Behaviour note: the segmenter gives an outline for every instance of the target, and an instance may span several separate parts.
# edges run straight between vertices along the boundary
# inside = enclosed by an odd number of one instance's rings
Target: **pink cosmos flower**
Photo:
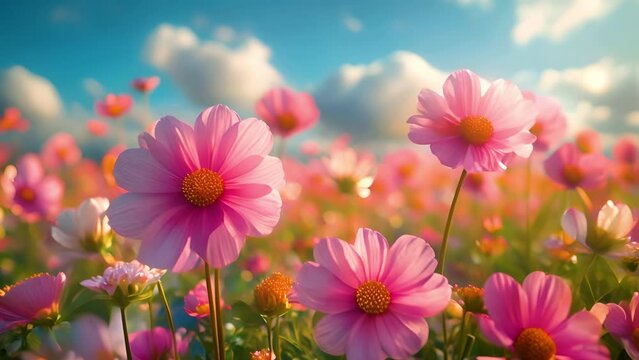
[[[163,360],[174,359],[173,354],[172,336],[170,330],[162,327],[155,327],[151,330],[143,330],[132,333],[129,337],[132,355],[134,360]],[[192,336],[186,336],[186,329],[181,328],[176,331],[177,350],[180,355],[184,355],[187,353],[189,344]]]
[[[61,245],[72,250],[97,252],[104,248],[109,247],[111,240],[110,234],[111,230],[105,212],[109,205],[109,199],[98,197],[88,199],[82,202],[77,209],[68,209],[61,212],[57,217],[55,226],[52,229],[52,238]]]
[[[562,111],[560,104],[553,99],[547,97],[539,96],[529,91],[523,91],[524,98],[533,101],[537,108],[538,114],[534,124],[530,132],[538,138],[533,145],[535,151],[544,152],[561,141],[565,134],[567,126],[566,118]]]
[[[579,132],[576,137],[575,143],[579,150],[583,153],[590,154],[601,153],[603,148],[601,137],[598,132],[590,129],[586,129]]]
[[[313,126],[318,120],[320,114],[313,98],[309,93],[297,93],[292,90],[285,88],[277,88],[269,91],[255,104],[255,113],[267,123],[274,134],[281,136],[285,138],[305,130]]]
[[[528,131],[534,124],[537,112],[533,103],[525,99],[517,86],[501,79],[494,81],[486,92],[482,94],[479,76],[468,70],[458,70],[450,75],[443,86],[443,97],[430,89],[424,89],[419,93],[418,113],[407,120],[410,125],[409,139],[416,144],[429,145],[432,152],[443,165],[453,168],[461,166],[467,171],[474,172],[504,170],[509,159],[514,155],[526,158],[530,156],[536,138]]]
[[[560,277],[539,272],[534,272],[528,275],[521,286],[511,277],[503,273],[497,273],[490,276],[484,287],[484,300],[488,315],[479,315],[480,329],[487,340],[509,350],[515,358],[522,359],[609,359],[608,348],[599,344],[601,326],[596,317],[587,311],[580,311],[569,317],[571,302],[571,290],[568,284]]]
[[[156,125],[154,134],[144,133],[140,136],[140,149],[127,149],[119,156],[115,165],[114,174],[118,184],[129,192],[115,199],[107,211],[111,227],[121,235],[143,240],[138,258],[153,266],[181,270],[193,267],[198,255],[215,268],[221,268],[236,260],[247,236],[260,236],[269,234],[280,219],[281,199],[278,190],[285,182],[281,160],[268,155],[272,147],[272,137],[267,125],[262,121],[252,118],[241,121],[236,113],[222,104],[203,110],[197,119],[194,128],[171,116],[164,117]]]
[[[407,235],[402,236],[389,248],[387,241],[381,234],[369,229],[360,229],[357,233],[354,246],[335,238],[323,238],[314,249],[315,262],[306,262],[299,271],[290,300],[326,314],[315,327],[315,339],[322,350],[332,355],[346,354],[347,358],[374,360],[390,357],[404,359],[417,352],[428,339],[428,326],[424,318],[436,315],[448,306],[451,295],[451,289],[446,278],[434,272],[437,263],[432,248],[423,239]]]
[[[104,292],[113,297],[117,290],[125,297],[143,293],[152,288],[166,272],[166,270],[152,268],[137,261],[137,259],[130,262],[117,261],[113,266],[106,268],[102,276],[95,276],[80,283],[83,286],[95,292],[100,293]]]
[[[362,198],[368,197],[371,193],[370,188],[374,180],[373,174],[375,165],[375,160],[373,155],[368,153],[359,153],[353,149],[348,147],[339,150],[335,149],[331,150],[329,157],[322,158],[322,163],[326,172],[335,182],[335,184],[340,192],[346,194],[356,194]]]
[[[208,300],[207,287],[205,280],[201,280],[201,281],[197,283],[195,287],[188,292],[184,298],[184,309],[186,313],[190,316],[198,318],[203,318],[208,317],[210,312]],[[224,302],[221,298],[221,306],[224,307]]]
[[[116,118],[120,117],[124,115],[129,111],[133,104],[131,96],[124,94],[117,95],[113,94],[109,94],[101,101],[96,101],[94,107],[95,111],[98,115],[103,116],[110,118]]]
[[[619,304],[611,303],[607,304],[608,311],[603,324],[606,329],[623,344],[625,350],[632,359],[639,359],[639,293],[635,291],[630,302],[623,301]]]
[[[143,93],[150,93],[158,86],[160,82],[160,78],[157,76],[153,76],[146,78],[142,77],[134,79],[131,84],[132,87],[139,91]]]
[[[57,169],[63,166],[67,166],[77,163],[82,157],[81,152],[73,136],[67,133],[61,132],[51,136],[42,148],[41,157],[44,164],[51,169]]]
[[[0,181],[4,193],[14,214],[18,215],[26,221],[33,222],[43,217],[49,219],[53,218],[60,210],[64,185],[60,179],[52,175],[45,175],[43,167],[38,157],[34,154],[25,154],[18,162],[16,167],[11,165],[7,167]]]
[[[87,130],[93,135],[97,137],[101,137],[106,135],[108,131],[108,124],[105,123],[99,120],[93,119],[86,122]]]
[[[66,278],[64,272],[54,276],[45,273],[32,276],[0,290],[0,333],[19,326],[23,326],[27,324],[32,324],[36,325],[41,324],[53,325],[58,320],[60,300],[65,282]]]
[[[613,148],[613,156],[615,160],[621,163],[627,164],[631,165],[637,163],[639,159],[639,148],[633,138],[625,137],[618,140],[615,144]]]
[[[26,132],[29,128],[29,123],[26,119],[22,118],[21,113],[19,109],[14,107],[9,107],[4,110],[4,115],[0,119],[0,133],[11,131]]]
[[[572,189],[579,187],[586,189],[600,188],[605,185],[607,178],[607,169],[608,161],[603,155],[597,154],[585,154],[579,151],[575,145],[567,142],[554,152],[544,163],[544,167],[547,175],[555,182],[562,185],[567,188]]]
[[[270,261],[268,257],[261,253],[256,254],[251,256],[245,261],[244,268],[253,274],[253,276],[257,276],[264,273],[269,269],[271,265]]]

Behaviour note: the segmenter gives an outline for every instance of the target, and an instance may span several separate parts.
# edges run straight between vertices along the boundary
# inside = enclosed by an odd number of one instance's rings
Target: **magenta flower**
[[[131,84],[132,87],[141,92],[146,94],[151,92],[158,86],[160,82],[160,78],[157,76],[153,76],[146,78],[142,77],[134,79]]]
[[[56,216],[60,209],[64,186],[60,179],[52,175],[45,175],[44,170],[39,158],[33,154],[26,154],[18,160],[17,166],[7,166],[0,182],[8,204],[14,214],[18,215],[26,221],[33,222],[43,218],[51,219]]]
[[[430,89],[424,89],[419,93],[418,113],[407,120],[410,125],[409,139],[416,144],[429,145],[432,152],[443,165],[453,168],[461,167],[470,172],[506,170],[506,164],[513,155],[527,158],[531,154],[536,137],[528,130],[533,126],[537,113],[533,103],[525,99],[517,86],[501,79],[493,82],[487,91],[482,95],[479,76],[468,70],[458,70],[450,75],[443,86],[443,97]]]
[[[562,111],[560,104],[553,99],[547,97],[539,96],[529,91],[523,91],[524,98],[533,101],[537,109],[538,114],[534,124],[530,131],[537,138],[533,145],[535,151],[544,152],[548,150],[553,146],[559,143],[565,135],[567,124],[566,118]]]
[[[609,359],[608,349],[599,343],[601,326],[597,318],[587,311],[580,311],[569,317],[572,296],[570,287],[562,278],[552,275],[547,275],[542,272],[534,272],[528,275],[521,286],[511,277],[503,273],[497,273],[490,276],[484,287],[484,300],[488,315],[480,315],[479,320],[480,329],[487,340],[509,350],[516,359]]]
[[[19,109],[14,107],[10,107],[5,109],[2,117],[0,117],[0,134],[6,132],[10,131],[25,132],[29,129],[29,121],[23,118]]]
[[[133,104],[131,96],[124,94],[117,95],[113,94],[109,94],[101,101],[96,101],[94,107],[95,111],[98,115],[103,116],[110,118],[116,118],[120,117],[124,115],[129,111]]]
[[[170,116],[162,118],[155,127],[154,134],[144,133],[140,136],[140,149],[127,149],[118,157],[114,170],[117,184],[129,192],[113,200],[107,212],[112,229],[124,236],[141,239],[139,258],[144,262],[156,267],[182,270],[191,268],[197,259],[193,251],[215,268],[221,268],[236,260],[247,236],[260,236],[269,234],[280,219],[281,199],[277,189],[285,183],[281,160],[268,155],[272,147],[272,137],[267,125],[262,121],[252,118],[241,121],[236,113],[222,104],[203,110],[197,119],[194,128]]]
[[[98,137],[102,137],[106,135],[107,134],[109,129],[108,124],[105,123],[99,120],[93,119],[87,121],[86,125],[88,132],[94,136]]]
[[[639,359],[639,293],[635,291],[630,302],[623,301],[619,304],[615,304],[611,303],[607,304],[608,311],[603,324],[606,329],[623,344],[625,350],[632,359]]]
[[[579,151],[575,145],[567,142],[558,149],[544,162],[544,166],[546,173],[551,179],[567,188],[572,189],[579,187],[586,189],[599,188],[605,185],[607,177],[607,170],[608,162],[606,158],[599,154],[585,154]]]
[[[81,152],[73,136],[67,133],[61,132],[50,137],[42,148],[41,157],[44,164],[51,169],[57,169],[63,166],[71,165],[78,162],[82,156]]]
[[[170,330],[162,327],[155,327],[151,330],[143,330],[132,333],[129,337],[133,359],[138,360],[163,360],[174,359],[173,354],[172,338]],[[192,336],[186,336],[186,329],[181,328],[176,331],[177,348],[179,355],[186,355],[190,341]]]
[[[64,272],[54,276],[42,273],[30,277],[0,290],[0,333],[16,327],[31,324],[37,325],[40,324],[53,325],[58,320],[59,314],[59,304],[66,278]]]
[[[187,293],[184,298],[184,309],[187,314],[192,317],[200,318],[204,318],[209,316],[210,311],[209,307],[207,291],[207,286],[205,280],[202,280],[196,284],[196,286]],[[223,299],[221,299],[222,305],[223,307]]]
[[[306,262],[298,273],[291,300],[327,315],[320,320],[315,329],[315,339],[322,350],[332,355],[346,354],[348,359],[365,359],[406,358],[418,351],[427,341],[429,328],[424,318],[434,316],[446,308],[451,296],[451,289],[446,278],[434,273],[437,263],[432,248],[423,239],[407,235],[401,236],[390,248],[385,238],[377,232],[366,228],[358,230],[354,246],[335,238],[323,238],[314,249],[315,262]]]
[[[600,134],[592,129],[586,129],[581,131],[577,134],[575,139],[575,143],[579,150],[583,153],[592,154],[597,153],[601,153],[603,149],[603,146]]]
[[[292,90],[285,88],[277,88],[269,91],[255,104],[255,113],[268,124],[274,134],[278,135],[285,138],[305,130],[315,125],[318,120],[320,114],[313,98],[309,93],[297,93]]]

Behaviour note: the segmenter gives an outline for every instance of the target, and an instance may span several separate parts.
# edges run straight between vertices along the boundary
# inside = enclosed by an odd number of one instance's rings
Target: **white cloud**
[[[202,41],[188,28],[164,24],[156,28],[147,41],[145,55],[148,62],[159,69],[166,71],[175,83],[183,89],[188,98],[201,105],[209,105],[217,103],[223,103],[239,110],[249,111],[255,102],[269,89],[283,82],[282,77],[275,67],[270,63],[271,49],[255,37],[245,37],[237,41],[237,46],[232,47],[220,41]]]
[[[597,106],[588,101],[579,101],[574,107],[570,107],[566,112],[566,116],[569,124],[568,129],[569,134],[573,135],[583,129],[594,128],[599,124],[603,124],[610,119],[611,114],[611,110],[609,107],[601,105]]]
[[[344,65],[324,81],[314,92],[322,116],[321,121],[324,126],[336,132],[348,131],[357,139],[361,140],[370,137],[378,138],[405,137],[408,130],[406,119],[416,112],[417,96],[422,88],[430,88],[440,90],[447,74],[434,67],[418,55],[403,50],[392,54],[387,58],[363,65]]]
[[[56,89],[49,80],[33,73],[21,66],[14,66],[0,73],[0,108],[12,106],[20,109],[29,120],[36,121],[50,121],[59,117],[63,107],[60,98]]]
[[[518,0],[516,6],[516,22],[511,34],[513,40],[520,45],[525,45],[535,38],[545,37],[557,42],[564,39],[566,35],[589,22],[605,17],[618,7],[622,0]]]
[[[355,33],[363,30],[363,23],[358,19],[352,16],[348,16],[344,17],[343,22],[344,26],[350,31]]]
[[[487,9],[493,6],[493,0],[453,0],[459,5],[465,7],[474,6],[478,6],[481,8]]]
[[[594,95],[601,95],[609,92],[612,87],[627,76],[630,71],[629,67],[615,62],[612,58],[606,57],[598,61],[580,68],[570,68],[561,70],[549,69],[544,71],[541,76],[540,83],[540,89],[547,91],[568,87],[572,89],[576,88],[586,93]]]
[[[103,85],[95,79],[93,78],[87,78],[82,81],[82,84],[84,89],[91,97],[96,98],[100,98],[104,96],[105,95],[105,91]]]
[[[214,38],[220,41],[224,42],[228,42],[233,41],[236,37],[236,33],[234,29],[230,27],[226,26],[219,26],[215,28],[214,33]]]

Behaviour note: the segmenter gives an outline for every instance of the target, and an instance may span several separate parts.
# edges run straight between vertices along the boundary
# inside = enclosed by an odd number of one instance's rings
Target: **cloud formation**
[[[224,103],[238,110],[251,111],[254,104],[268,89],[283,83],[282,76],[270,62],[271,52],[270,48],[258,39],[250,36],[237,40],[234,47],[222,41],[212,40],[200,41],[195,33],[187,27],[179,27],[168,24],[162,24],[153,31],[146,43],[145,56],[147,61],[157,68],[166,72],[176,85],[182,89],[188,98],[199,105],[206,106],[218,103]]]
[[[605,17],[619,6],[622,0],[517,0],[515,13],[516,21],[511,33],[512,39],[519,45],[524,45],[536,38],[541,37],[549,38],[553,41],[561,41],[571,32],[589,22]]]
[[[398,51],[383,59],[362,65],[344,65],[331,75],[313,92],[321,112],[321,122],[325,128],[337,133],[346,131],[351,133],[356,141],[364,139],[405,138],[407,131],[406,119],[416,112],[417,96],[422,88],[440,89],[447,75],[416,54],[405,51]]]
[[[37,122],[42,121],[52,121],[60,116],[63,107],[60,98],[56,89],[48,79],[33,73],[21,66],[14,66],[0,73],[0,108],[10,107],[11,106],[19,108],[27,119]]]

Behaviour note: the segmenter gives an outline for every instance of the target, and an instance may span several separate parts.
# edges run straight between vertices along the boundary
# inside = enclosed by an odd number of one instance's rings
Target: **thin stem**
[[[180,360],[179,354],[175,328],[172,313],[161,281],[158,281],[158,291],[163,303],[166,313],[169,326],[172,336],[173,349],[174,355],[175,360]]]
[[[273,343],[272,339],[272,335],[271,328],[272,318],[268,317],[270,318],[267,318],[267,338],[269,354],[273,354],[273,348],[272,343]]]
[[[591,199],[582,187],[578,187],[575,189],[583,203],[587,211],[587,213],[590,213],[593,209],[593,205]]]
[[[215,307],[217,316],[216,321],[218,341],[220,353],[220,359],[225,359],[224,338],[224,332],[221,305],[222,294],[221,293],[221,272],[219,268],[212,269],[214,273],[215,289]]]
[[[465,331],[466,325],[467,311],[463,309],[463,312],[461,326],[459,334],[458,342],[459,346],[458,348],[460,351],[460,356],[459,360],[463,360],[464,354],[465,342],[466,344]]]
[[[129,338],[127,326],[125,311],[125,307],[120,307],[123,331],[125,343],[126,352],[127,356],[127,360],[132,360],[132,356],[130,344],[129,342]]]
[[[464,180],[467,174],[467,170],[463,170],[460,176],[448,215],[443,236],[440,258],[437,267],[436,272],[443,275],[447,250],[448,246],[448,241],[450,230],[452,224],[452,220],[456,205]]]
[[[155,321],[154,316],[153,301],[153,297],[150,297],[148,301],[149,324],[149,334],[151,342],[151,344],[155,344],[154,339],[154,330],[153,332]],[[151,352],[152,358],[155,358],[155,350],[156,350],[154,346],[151,347]]]
[[[211,351],[215,359],[221,360],[219,356],[220,354],[218,340],[218,329],[216,325],[217,321],[216,319],[217,317],[216,308],[214,304],[212,284],[208,262],[205,261],[204,263],[207,288],[208,301],[209,307],[209,316],[211,324],[213,347]]]
[[[437,273],[444,274],[446,254],[447,253],[448,241],[453,216],[457,201],[465,178],[468,172],[464,169],[461,173],[449,211],[443,236],[440,258],[438,264],[436,271]],[[446,324],[446,311],[443,311],[441,317],[444,348],[444,360],[448,360],[448,340]]]
[[[275,358],[277,359],[281,359],[281,352],[280,331],[280,316],[277,316],[276,319],[274,334],[274,342]]]
[[[525,243],[525,257],[529,272],[532,270],[532,240],[530,232],[530,208],[531,186],[532,162],[531,158],[527,159],[525,178],[525,237],[524,235]]]

